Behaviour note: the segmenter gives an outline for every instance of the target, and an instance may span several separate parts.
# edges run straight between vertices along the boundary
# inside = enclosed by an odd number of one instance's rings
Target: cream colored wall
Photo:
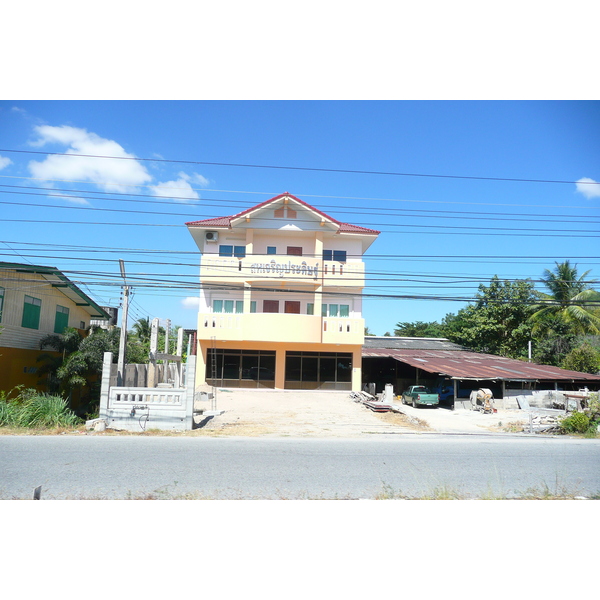
[[[4,288],[4,304],[0,326],[4,328],[0,336],[0,347],[6,347],[28,349],[38,349],[40,340],[46,335],[54,333],[54,325],[57,305],[63,306],[69,309],[69,318],[68,323],[70,327],[80,328],[80,322],[84,322],[86,329],[89,325],[90,315],[82,307],[78,307],[73,301],[60,292],[60,288],[54,288],[51,284],[38,274],[26,273],[19,273],[14,270],[0,269],[0,287]],[[41,305],[39,329],[21,328],[25,295],[40,299]]]

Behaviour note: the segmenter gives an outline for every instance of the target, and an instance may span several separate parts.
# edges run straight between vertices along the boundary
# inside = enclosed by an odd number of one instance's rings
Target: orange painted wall
[[[26,349],[20,349],[0,347],[0,390],[7,392],[18,385],[23,385],[27,388],[32,388],[42,391],[47,391],[43,381],[38,378],[37,372],[25,372],[40,367],[36,359],[42,354],[46,353],[55,356],[60,356],[60,354],[55,352]]]

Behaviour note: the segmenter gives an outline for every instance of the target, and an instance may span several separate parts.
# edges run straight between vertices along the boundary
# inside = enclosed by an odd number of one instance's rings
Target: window
[[[226,257],[234,256],[238,258],[244,258],[246,255],[246,250],[245,246],[221,245],[219,245],[219,256]]]
[[[250,306],[250,312],[252,313],[256,313],[256,305],[257,307],[256,301],[251,301]]]
[[[243,300],[213,300],[213,313],[239,314],[243,313]]]
[[[5,292],[4,288],[0,287],[0,323],[2,319],[2,313],[4,298],[4,292]]]
[[[263,312],[266,313],[278,313],[279,311],[279,301],[277,300],[264,300],[263,303]]]
[[[287,217],[289,219],[297,219],[297,211],[288,207],[282,207],[274,210],[274,218],[283,218]]]
[[[22,328],[39,329],[39,325],[41,308],[41,301],[42,300],[25,295],[22,323]]]
[[[346,262],[347,258],[347,254],[345,250],[323,250],[323,261],[329,261]]]
[[[322,304],[322,316],[324,317],[328,316],[333,317],[349,317],[349,305],[328,304]]]
[[[69,312],[69,308],[57,305],[56,309],[54,329],[54,333],[62,334],[68,326]]]
[[[285,313],[290,314],[300,314],[300,302],[298,301],[285,301],[285,307],[284,309]]]
[[[302,247],[294,247],[288,246],[287,249],[287,255],[302,256]]]
[[[314,303],[307,303],[307,314],[310,315],[314,315]]]
[[[272,246],[267,246],[267,255],[276,255],[276,247]]]

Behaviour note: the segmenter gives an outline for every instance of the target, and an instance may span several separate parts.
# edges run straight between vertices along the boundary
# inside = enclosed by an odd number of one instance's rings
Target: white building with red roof
[[[361,386],[361,352],[364,339],[364,321],[362,317],[362,290],[365,284],[363,255],[379,235],[378,231],[341,222],[287,192],[234,215],[185,223],[201,252],[200,277],[201,285],[198,321],[198,358],[197,383],[231,387],[263,387],[279,389],[318,389],[359,390]]]

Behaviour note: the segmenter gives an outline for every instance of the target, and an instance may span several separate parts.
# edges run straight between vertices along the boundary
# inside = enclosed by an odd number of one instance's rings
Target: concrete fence
[[[111,385],[112,353],[106,352],[104,356],[99,417],[104,420],[108,428],[138,432],[150,429],[169,430],[192,430],[193,420],[196,356],[188,356],[178,388],[168,384],[159,384],[155,387],[135,387],[127,386],[119,387]]]

